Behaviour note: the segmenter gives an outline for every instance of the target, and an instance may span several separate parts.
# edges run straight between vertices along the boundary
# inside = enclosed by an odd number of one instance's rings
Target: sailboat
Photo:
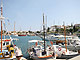
[[[44,17],[44,13],[43,15],[43,29],[44,41],[38,40],[30,40],[27,42],[31,43],[35,43],[35,45],[31,47],[29,47],[28,52],[30,56],[30,58],[37,60],[44,60],[52,58],[53,54],[53,50],[49,50],[49,46],[46,48],[45,42],[46,44],[45,39],[45,30]],[[32,44],[30,44],[30,45],[31,45]]]
[[[18,35],[15,30],[15,20],[14,22],[14,31],[13,35],[15,36],[19,36]]]
[[[78,51],[76,52],[68,50],[67,47],[66,34],[65,28],[66,30],[65,24],[64,26],[64,32],[65,44],[65,48],[63,49],[59,49],[61,50],[59,51],[64,50],[62,54],[60,55],[62,56],[57,58],[69,59],[74,57],[80,54],[78,54],[79,52]]]

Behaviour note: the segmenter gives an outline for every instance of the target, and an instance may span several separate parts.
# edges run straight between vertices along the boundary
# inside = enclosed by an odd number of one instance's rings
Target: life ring
[[[61,51],[61,48],[58,48],[59,51]]]

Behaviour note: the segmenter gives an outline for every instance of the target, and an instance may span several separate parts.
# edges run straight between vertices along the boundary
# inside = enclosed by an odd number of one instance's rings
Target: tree
[[[33,32],[29,30],[28,32],[30,33],[34,33]]]
[[[70,31],[73,35],[73,29],[70,29]]]
[[[79,28],[74,26],[73,28],[73,32],[79,31],[78,30]]]
[[[38,33],[40,33],[40,31],[35,32]]]
[[[75,32],[75,26],[73,26],[73,32]]]

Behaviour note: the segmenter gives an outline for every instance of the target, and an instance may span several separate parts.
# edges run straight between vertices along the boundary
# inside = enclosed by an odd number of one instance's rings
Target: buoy
[[[58,48],[59,51],[61,51],[61,48]]]

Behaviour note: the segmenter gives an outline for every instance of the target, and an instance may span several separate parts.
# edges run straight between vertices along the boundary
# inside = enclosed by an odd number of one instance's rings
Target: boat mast
[[[65,23],[63,22],[64,27],[64,31],[65,43],[66,53],[67,51],[67,46],[66,37],[66,33],[65,28],[66,30]]]
[[[45,28],[44,17],[44,12],[43,14],[43,30],[44,42],[44,52],[45,50]]]
[[[2,20],[4,19],[2,11],[3,3],[2,5],[2,0],[1,1],[1,14],[0,18],[1,22],[1,53],[2,51]]]
[[[46,19],[45,28],[45,33],[47,36],[47,17],[46,15]]]
[[[14,36],[15,34],[15,20],[14,22]]]

